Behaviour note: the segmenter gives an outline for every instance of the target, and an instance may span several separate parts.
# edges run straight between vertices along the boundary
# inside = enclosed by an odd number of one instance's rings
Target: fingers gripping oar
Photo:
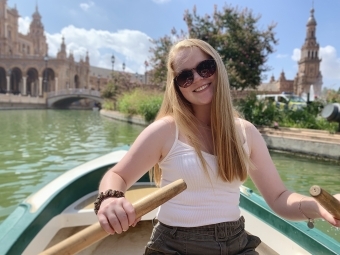
[[[309,191],[311,196],[312,196],[335,218],[339,220],[340,220],[340,202],[333,196],[319,186],[315,185],[313,185],[310,189]]]
[[[108,234],[103,230],[98,222],[86,228],[72,236],[44,251],[39,255],[69,255],[74,254],[86,248],[96,242],[106,237]],[[138,218],[153,210],[165,202],[176,196],[187,188],[186,183],[181,179],[180,179],[163,187],[143,198],[133,203],[133,207],[135,208],[136,218]]]

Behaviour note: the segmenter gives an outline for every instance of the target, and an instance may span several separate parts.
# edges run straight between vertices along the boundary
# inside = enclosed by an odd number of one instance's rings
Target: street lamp
[[[114,66],[115,60],[115,56],[112,54],[111,60],[112,64],[112,78],[113,76]]]
[[[44,57],[45,64],[45,68],[44,83],[44,90],[46,93],[47,89],[47,83],[48,75],[47,71],[48,73],[47,69],[48,63],[49,58],[47,52],[46,55]]]
[[[97,89],[99,92],[100,83],[100,79],[101,77],[98,73],[97,78]]]
[[[123,61],[122,67],[124,73],[125,70],[125,66],[126,66],[124,62]]]

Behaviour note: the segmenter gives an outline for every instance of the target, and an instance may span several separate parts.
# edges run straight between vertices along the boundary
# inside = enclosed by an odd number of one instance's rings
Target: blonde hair
[[[175,59],[178,52],[184,49],[190,49],[197,47],[216,61],[217,66],[216,77],[217,81],[211,106],[211,126],[213,141],[214,154],[217,159],[218,171],[219,175],[223,180],[231,182],[235,179],[244,180],[247,178],[247,166],[251,165],[249,157],[244,150],[242,144],[241,139],[235,127],[235,118],[239,117],[237,111],[233,108],[227,72],[224,64],[221,58],[214,48],[204,41],[196,39],[185,39],[172,46],[168,56],[167,66],[168,70],[167,75],[167,83],[163,101],[156,120],[169,115],[173,117],[180,130],[189,141],[194,148],[204,169],[207,170],[207,164],[202,154],[202,145],[200,141],[197,120],[193,113],[191,105],[183,96],[178,87],[174,83],[175,72],[173,65]],[[156,184],[159,185],[161,177],[161,169],[157,163],[150,172],[151,178],[153,178]]]

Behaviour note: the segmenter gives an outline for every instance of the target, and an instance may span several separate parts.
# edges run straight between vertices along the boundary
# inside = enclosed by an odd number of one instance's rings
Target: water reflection
[[[0,188],[1,192],[0,203],[0,222],[13,210],[16,205],[32,193],[67,170],[80,164],[109,152],[115,147],[125,144],[131,144],[137,135],[142,131],[143,127],[111,120],[100,116],[98,112],[82,111],[28,110],[26,111],[0,111],[0,139],[1,143],[0,150]]]

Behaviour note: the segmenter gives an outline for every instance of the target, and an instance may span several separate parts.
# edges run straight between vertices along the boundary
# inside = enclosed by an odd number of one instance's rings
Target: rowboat
[[[128,145],[113,149],[111,153],[85,163],[66,172],[23,201],[16,209],[0,226],[0,254],[7,255],[34,255],[39,254],[65,240],[98,221],[93,211],[93,202],[97,194],[98,183],[106,170],[121,160],[128,150]],[[274,214],[262,197],[254,193],[249,189],[242,186],[240,201],[241,212],[246,220],[246,231],[260,237],[262,242],[257,251],[261,254],[287,254],[291,255],[314,254],[340,254],[340,246],[338,242],[317,229],[309,229],[304,222],[292,222],[285,220]],[[157,209],[154,209],[143,216],[137,226],[120,235],[107,236],[101,240],[89,246],[77,253],[82,255],[99,254],[143,254],[144,248],[150,237]],[[148,175],[145,175],[133,186],[127,191],[126,196],[132,203],[158,190],[149,180]]]

